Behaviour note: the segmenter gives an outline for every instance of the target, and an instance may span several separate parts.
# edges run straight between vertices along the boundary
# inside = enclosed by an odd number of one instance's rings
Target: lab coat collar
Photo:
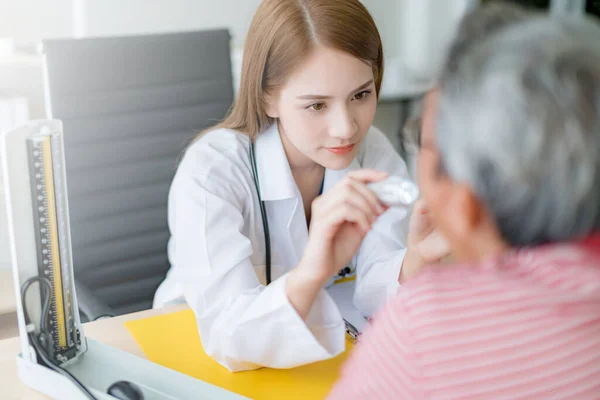
[[[297,197],[298,192],[280,136],[278,129],[277,123],[273,123],[271,126],[257,136],[255,144],[256,160],[261,196],[263,201],[272,201],[288,199]]]
[[[277,123],[275,123],[257,136],[256,141],[256,159],[261,195],[263,201],[274,201],[288,199],[298,197],[299,193],[288,162],[278,128]],[[359,161],[355,157],[350,165],[345,170],[334,170],[326,169],[324,179],[323,192],[327,191],[346,175],[349,172],[361,168]]]

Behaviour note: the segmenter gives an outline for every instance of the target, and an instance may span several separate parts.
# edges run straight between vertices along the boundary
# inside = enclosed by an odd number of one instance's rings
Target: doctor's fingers
[[[382,180],[388,177],[388,173],[381,171],[373,169],[362,169],[358,170],[351,171],[346,175],[345,179],[350,178],[356,180],[365,184],[373,182],[377,182]]]
[[[369,189],[366,184],[355,180],[351,178],[350,181],[350,185],[366,199],[369,203],[371,207],[378,216],[382,214],[386,211],[387,207],[381,202],[373,190]]]
[[[370,192],[367,188],[365,191],[361,190],[360,183],[349,180],[343,183],[330,191],[327,195],[322,197],[317,204],[316,215],[325,215],[331,212],[341,205],[348,204],[358,209],[365,214],[372,224],[381,213],[377,207],[377,199],[370,198]]]
[[[325,235],[333,237],[339,226],[346,222],[355,223],[364,234],[369,232],[371,228],[372,222],[363,210],[350,203],[345,203],[340,205],[339,205],[320,217],[318,223],[329,233]]]
[[[363,199],[367,202],[373,213],[377,216],[381,215],[386,209],[382,203],[379,200],[376,194],[363,183],[351,177],[348,176],[336,184],[336,186],[323,197],[323,201],[328,204],[340,202],[347,198],[352,198],[359,197]]]

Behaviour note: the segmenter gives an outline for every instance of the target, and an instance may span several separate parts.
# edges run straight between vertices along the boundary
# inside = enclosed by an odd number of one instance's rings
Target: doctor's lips
[[[335,154],[340,155],[346,154],[351,152],[354,148],[356,144],[350,144],[348,145],[336,147],[327,147],[327,150]]]

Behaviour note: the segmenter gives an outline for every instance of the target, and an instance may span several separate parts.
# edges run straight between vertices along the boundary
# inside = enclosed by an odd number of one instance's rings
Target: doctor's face
[[[316,163],[330,169],[338,170],[347,168],[357,153],[358,146],[365,136],[373,121],[376,111],[377,101],[373,71],[370,65],[344,52],[316,45],[303,64],[299,65],[272,99],[268,109],[269,115],[279,119],[279,130],[291,166],[309,166]]]

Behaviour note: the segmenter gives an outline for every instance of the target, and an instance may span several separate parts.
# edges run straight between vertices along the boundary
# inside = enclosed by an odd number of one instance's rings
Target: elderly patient
[[[406,283],[396,298],[378,315],[344,369],[342,377],[330,395],[334,399],[364,398],[369,399],[517,399],[600,399],[600,201],[600,28],[590,21],[570,21],[538,17],[506,29],[475,44],[442,79],[435,133],[424,132],[418,168],[421,188],[436,225],[449,241],[457,265],[431,266]]]

